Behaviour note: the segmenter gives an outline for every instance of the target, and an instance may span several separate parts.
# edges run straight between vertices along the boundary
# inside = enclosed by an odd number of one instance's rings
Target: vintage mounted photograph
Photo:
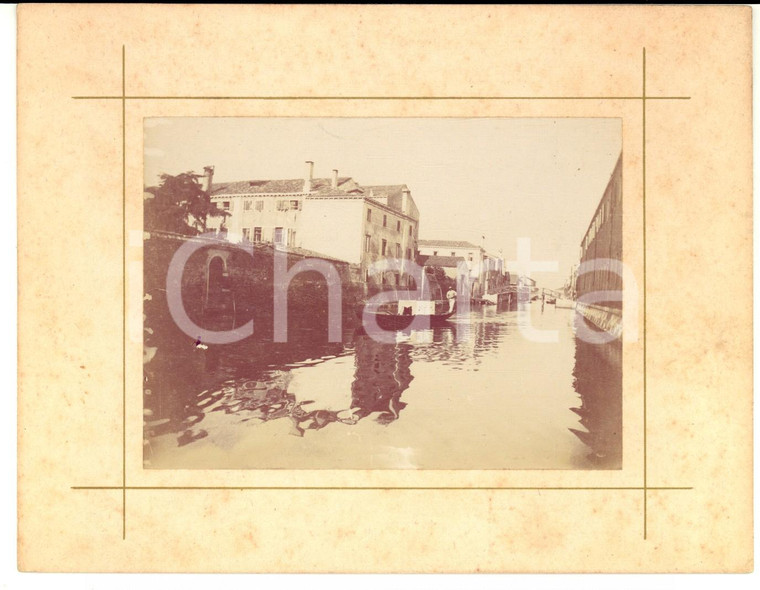
[[[636,286],[623,258],[622,122],[615,118],[144,118],[143,333],[144,467],[151,469],[622,469],[622,340],[635,313],[626,297],[626,322],[623,315],[623,291]]]

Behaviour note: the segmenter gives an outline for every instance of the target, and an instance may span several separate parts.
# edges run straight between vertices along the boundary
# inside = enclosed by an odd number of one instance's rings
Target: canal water
[[[583,320],[572,310],[533,302],[520,311],[497,311],[493,305],[472,309],[467,322],[417,331],[397,332],[392,342],[378,342],[359,329],[346,332],[342,343],[327,343],[322,330],[300,326],[285,345],[251,341],[201,350],[187,336],[158,346],[146,369],[144,460],[146,468],[267,469],[621,469],[621,376],[619,366],[609,362],[602,345],[586,343],[575,337],[575,323]],[[549,343],[528,340],[521,329],[529,322],[537,330],[556,330],[558,341]],[[458,338],[466,327],[469,338]]]

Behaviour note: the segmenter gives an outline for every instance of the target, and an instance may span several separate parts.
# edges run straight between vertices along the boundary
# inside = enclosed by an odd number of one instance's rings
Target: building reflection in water
[[[467,362],[477,365],[481,356],[497,346],[502,337],[509,331],[507,325],[488,321],[477,321],[466,325],[467,338],[460,341],[456,325],[419,330],[397,332],[390,338],[372,338],[362,329],[344,334],[344,343],[326,343],[311,330],[303,328],[290,343],[275,343],[252,339],[236,346],[224,347],[213,346],[203,351],[180,339],[157,343],[158,354],[145,367],[146,392],[145,459],[150,459],[150,439],[173,432],[180,447],[208,436],[203,423],[204,417],[211,412],[221,412],[235,417],[240,422],[288,419],[292,424],[291,434],[302,436],[309,430],[319,430],[335,422],[352,425],[368,417],[385,426],[398,419],[406,404],[401,398],[413,379],[411,368],[413,360],[424,362],[442,362],[457,370]],[[353,355],[355,369],[350,388],[350,407],[318,407],[321,402],[308,399],[300,399],[288,389],[293,369],[320,364],[336,358]],[[336,382],[335,388],[350,387],[348,382]]]
[[[400,400],[402,394],[408,387],[413,378],[410,369],[412,362],[409,353],[410,345],[401,343],[397,344],[377,342],[365,334],[359,333],[354,336],[354,349],[346,354],[354,354],[355,364],[354,378],[351,387],[351,401],[349,407],[339,409],[318,407],[313,399],[299,399],[287,389],[292,376],[290,370],[279,370],[269,371],[265,378],[258,380],[233,381],[216,393],[206,395],[207,411],[220,411],[242,417],[242,421],[255,420],[266,422],[274,419],[287,418],[292,422],[291,434],[303,436],[307,430],[319,430],[335,422],[352,425],[362,419],[376,414],[375,420],[381,424],[388,424],[398,418],[400,411],[407,405]],[[326,362],[322,358],[313,363]],[[336,383],[336,388],[347,384]]]
[[[409,386],[413,378],[410,368],[412,363],[410,352],[412,346],[404,342],[392,343],[378,342],[363,333],[358,333],[355,342],[355,375],[351,386],[352,398],[350,410],[356,421],[367,416],[377,413],[376,421],[382,424],[388,424],[398,419],[400,411],[406,406],[405,402],[400,401],[401,395]]]
[[[232,349],[226,354],[217,347],[210,347],[207,351],[173,355],[163,354],[146,369],[146,379],[158,394],[147,400],[145,429],[146,441],[145,460],[150,461],[150,438],[174,432],[179,447],[208,436],[208,432],[202,428],[204,418],[212,412],[221,412],[235,418],[238,423],[287,419],[292,423],[291,434],[302,437],[308,430],[319,430],[333,423],[352,425],[369,416],[380,424],[386,425],[396,420],[406,404],[400,398],[412,380],[410,344],[402,342],[392,343],[375,341],[361,330],[349,335],[345,344],[317,344],[302,338],[299,345],[280,350],[271,346],[264,350],[254,341],[247,345],[250,360],[246,363],[239,350]],[[288,389],[295,369],[317,365],[353,354],[355,369],[352,382],[335,382],[335,388],[350,388],[350,401],[342,408],[320,407],[321,402],[310,399],[300,399]],[[204,385],[219,384],[198,394],[192,393]]]
[[[569,428],[589,449],[588,460],[597,468],[620,469],[622,465],[622,374],[620,364],[620,341],[604,344],[592,344],[575,337],[575,346],[574,387],[581,399],[581,406],[570,409],[580,416],[580,423],[586,430]],[[576,321],[585,321],[577,314]]]
[[[480,358],[485,354],[495,351],[500,342],[511,332],[509,324],[490,321],[480,322],[474,321],[470,324],[461,326],[455,325],[436,327],[426,330],[416,331],[408,336],[408,340],[415,345],[410,352],[414,360],[428,362],[443,362],[457,368],[477,366]],[[464,337],[460,330],[466,330]]]
[[[213,346],[203,351],[196,349],[191,338],[170,340],[145,339],[156,350],[145,366],[146,395],[145,444],[146,467],[151,464],[151,442],[158,439],[163,454],[167,442],[176,449],[208,437],[206,444],[219,445],[244,434],[247,427],[276,420],[288,425],[290,434],[299,438],[324,428],[349,428],[365,419],[383,428],[402,418],[408,403],[426,403],[407,392],[414,379],[412,364],[420,363],[419,378],[422,383],[432,370],[422,364],[438,364],[440,371],[493,371],[495,367],[520,367],[514,359],[523,353],[524,363],[545,363],[548,359],[526,345],[519,332],[519,317],[512,314],[498,314],[490,310],[474,310],[467,326],[468,339],[461,339],[458,324],[421,330],[396,332],[393,341],[377,341],[361,330],[345,332],[343,343],[331,343],[305,326],[291,342],[278,344],[255,339],[229,347]],[[559,425],[562,432],[569,428],[588,449],[585,456],[594,468],[618,469],[622,462],[622,380],[618,346],[590,344],[575,338],[574,346],[563,354],[566,379],[564,393],[571,396],[569,372],[572,366],[572,385],[581,402],[574,408],[568,400],[559,405],[567,419]],[[402,439],[414,425],[402,423],[396,431]],[[476,375],[464,375],[455,379],[477,381]],[[573,346],[569,329],[566,344]]]
[[[209,411],[221,411],[227,414],[233,414],[241,418],[240,422],[247,422],[253,420],[260,422],[266,422],[277,419],[287,418],[292,424],[291,433],[302,437],[306,430],[318,430],[333,422],[341,421],[337,412],[324,409],[315,409],[308,407],[312,403],[308,400],[297,400],[295,395],[287,391],[290,375],[288,371],[272,371],[266,380],[250,380],[242,382],[234,382],[222,389],[222,395],[218,402],[209,405]]]

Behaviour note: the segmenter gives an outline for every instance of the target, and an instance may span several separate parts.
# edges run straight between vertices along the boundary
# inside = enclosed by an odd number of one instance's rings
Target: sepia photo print
[[[636,288],[623,254],[622,120],[611,118],[148,118],[144,119],[144,286],[143,291],[144,467],[154,469],[622,469],[622,341],[635,327],[637,296],[623,299],[624,290]]]

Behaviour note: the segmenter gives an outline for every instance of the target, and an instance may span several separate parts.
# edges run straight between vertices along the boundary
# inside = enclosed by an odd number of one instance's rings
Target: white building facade
[[[209,218],[207,227],[211,230],[226,233],[228,240],[235,242],[269,243],[282,248],[300,248],[361,266],[362,277],[368,282],[389,285],[404,285],[408,283],[403,275],[404,261],[413,261],[417,253],[419,213],[407,185],[360,186],[352,177],[339,177],[338,170],[332,170],[332,178],[313,178],[313,162],[307,162],[306,173],[302,179],[241,181],[228,183],[212,183],[213,169],[207,168],[206,187],[210,189],[212,202],[230,214],[225,218]],[[373,264],[386,259],[398,259],[401,269],[372,274]]]
[[[428,261],[434,265],[436,259],[463,259],[469,271],[469,277],[471,288],[471,295],[473,299],[481,299],[489,293],[495,293],[502,288],[504,280],[504,262],[501,256],[490,255],[484,248],[466,241],[446,240],[419,240],[419,253],[422,260]]]

